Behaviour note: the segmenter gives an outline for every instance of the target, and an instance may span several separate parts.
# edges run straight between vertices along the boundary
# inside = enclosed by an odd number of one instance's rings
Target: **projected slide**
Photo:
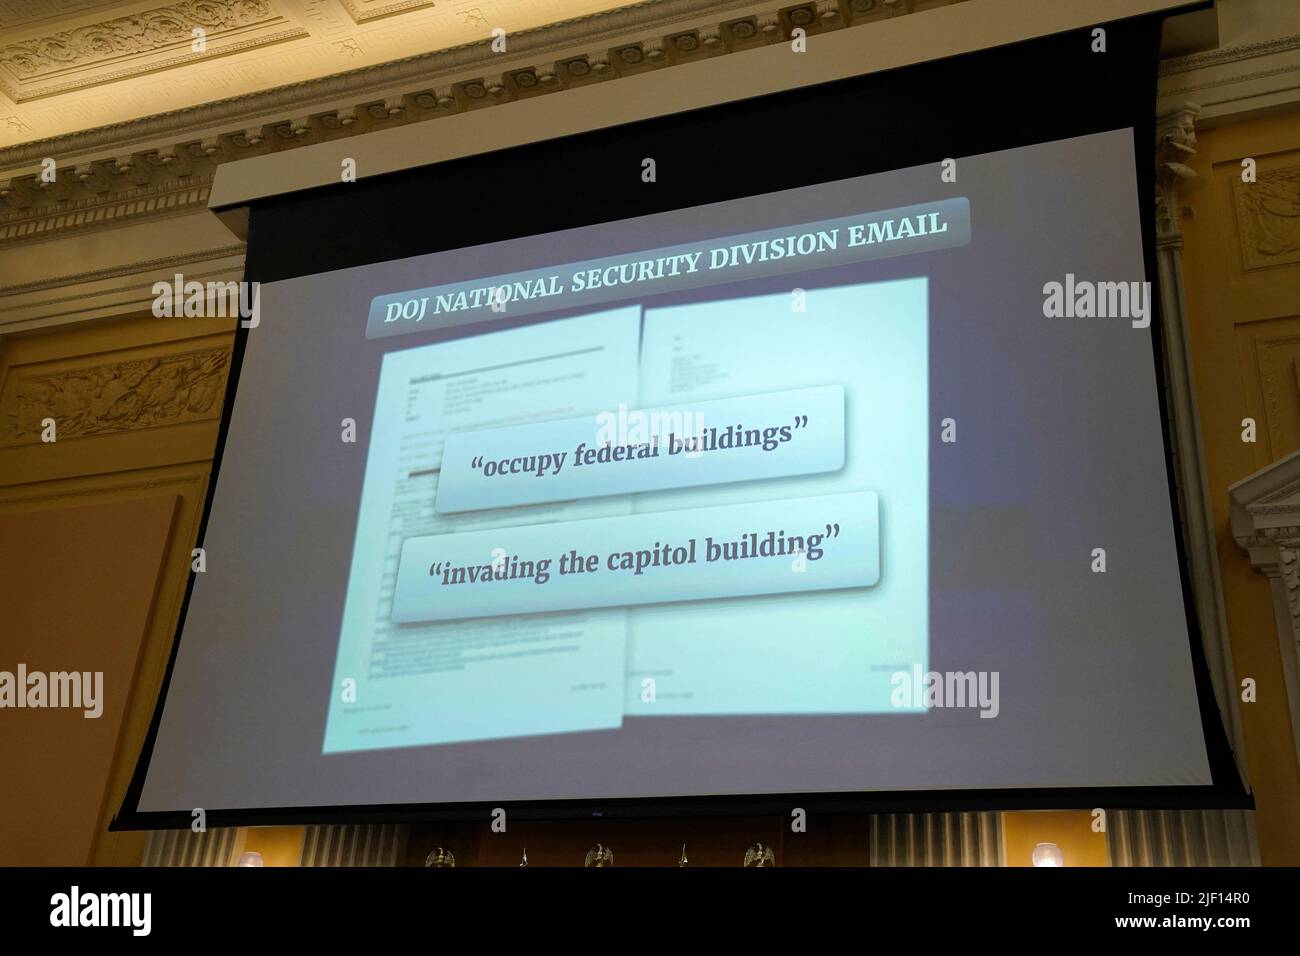
[[[889,673],[926,665],[927,527],[926,521],[927,307],[924,278],[779,294],[717,298],[675,307],[623,306],[545,323],[387,353],[382,364],[346,608],[339,638],[338,680],[354,679],[359,703],[332,701],[324,748],[328,752],[620,727],[625,714],[873,713],[891,709]],[[743,626],[744,640],[717,625],[720,615]]]
[[[1208,785],[1210,781],[1165,456],[1154,322],[1144,266],[1133,129],[1128,128],[958,158],[956,182],[929,164],[271,282],[261,288],[261,324],[248,332],[195,581],[140,803],[141,809],[401,804],[462,805],[834,793]]]

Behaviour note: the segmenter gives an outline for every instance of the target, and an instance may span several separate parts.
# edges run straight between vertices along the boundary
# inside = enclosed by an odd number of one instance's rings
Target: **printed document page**
[[[806,291],[799,312],[790,292],[653,309],[645,312],[640,402],[645,406],[748,396],[792,389],[841,384],[845,393],[845,465],[836,472],[640,494],[634,504],[638,513],[873,491],[880,501],[880,579],[873,587],[638,607],[629,618],[627,705],[629,715],[900,712],[891,705],[891,675],[927,664],[928,634],[927,281],[919,278]],[[645,678],[654,678],[653,701],[647,700]],[[791,575],[800,574],[798,559],[789,562]],[[705,421],[706,428],[730,423]]]
[[[391,617],[398,560],[406,538],[627,514],[632,510],[627,496],[439,515],[434,507],[444,442],[451,432],[592,414],[635,401],[641,307],[632,306],[386,354],[383,361],[324,743],[324,753],[610,728],[622,724],[627,610],[616,609],[502,617],[441,623],[395,624]]]

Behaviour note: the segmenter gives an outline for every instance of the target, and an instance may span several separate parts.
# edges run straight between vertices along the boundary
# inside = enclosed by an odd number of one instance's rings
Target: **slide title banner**
[[[945,200],[661,248],[576,263],[376,296],[371,302],[365,336],[372,339],[469,324],[490,319],[578,307],[765,276],[823,268],[964,245],[970,241],[970,206],[966,197]]]

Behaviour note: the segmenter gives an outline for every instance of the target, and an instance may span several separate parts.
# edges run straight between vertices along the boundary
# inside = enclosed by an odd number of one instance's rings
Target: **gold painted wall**
[[[1181,221],[1185,242],[1183,265],[1190,341],[1234,666],[1238,680],[1253,678],[1258,685],[1258,701],[1240,704],[1250,773],[1257,803],[1256,824],[1264,865],[1300,864],[1300,773],[1291,729],[1269,584],[1233,540],[1228,527],[1228,486],[1300,447],[1300,109],[1274,115],[1199,131],[1197,151],[1190,163],[1198,175],[1183,188],[1182,199],[1190,211]],[[1242,420],[1250,416],[1258,423],[1258,442],[1242,442]],[[1258,183],[1242,183],[1242,159],[1257,160]]]
[[[85,865],[91,858],[99,833],[98,820],[105,795],[102,781],[110,777],[144,636],[153,608],[161,564],[171,533],[177,498],[173,493],[135,499],[46,508],[39,511],[0,513],[0,607],[3,611],[3,668],[12,672],[24,665],[30,673],[76,675],[68,699],[58,692],[57,708],[6,710],[0,742],[0,762],[5,782],[0,791],[0,862],[9,865]]]
[[[94,721],[52,710],[24,714],[41,739],[55,732],[67,753],[110,754],[111,759],[84,762],[62,785],[72,796],[59,814],[30,813],[24,846],[0,847],[0,864],[32,860],[32,848],[47,847],[46,863],[137,865],[144,846],[144,834],[107,834],[108,822],[119,807],[142,744],[161,683],[186,582],[214,449],[233,336],[233,319],[158,319],[146,316],[40,334],[0,338],[0,542],[0,577],[20,584],[5,591],[4,627],[22,627],[24,621],[56,623],[41,633],[40,659],[29,662],[34,669],[105,670],[106,697],[118,710]],[[17,634],[0,641],[0,666],[10,670],[27,650]],[[57,441],[43,443],[41,419],[55,418]],[[121,599],[124,588],[142,593],[127,609]],[[150,511],[150,502],[166,501],[166,520]],[[27,736],[6,719],[6,739]],[[68,828],[85,834],[70,840]]]

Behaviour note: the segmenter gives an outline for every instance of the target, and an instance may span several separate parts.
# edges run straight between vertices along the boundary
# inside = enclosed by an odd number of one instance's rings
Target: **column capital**
[[[1191,103],[1185,103],[1180,106],[1168,108],[1156,116],[1156,217],[1158,242],[1180,242],[1182,234],[1179,224],[1183,210],[1179,195],[1181,185],[1195,177],[1196,173],[1188,164],[1196,151],[1195,121],[1200,112],[1200,107]]]

